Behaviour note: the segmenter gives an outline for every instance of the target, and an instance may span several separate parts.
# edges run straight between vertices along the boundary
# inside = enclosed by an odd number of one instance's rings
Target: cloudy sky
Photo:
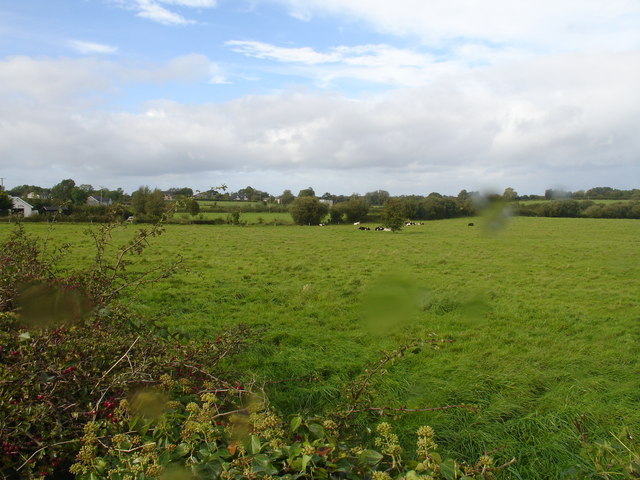
[[[67,177],[99,187],[134,189],[141,185],[163,188],[188,186],[202,191],[225,182],[233,191],[248,185],[274,194],[311,186],[319,193],[362,193],[381,188],[396,194],[456,193],[460,190],[502,190],[509,185],[521,193],[543,193],[545,188],[640,187],[640,0],[211,0],[0,0],[0,175],[8,188],[21,184],[52,185]]]

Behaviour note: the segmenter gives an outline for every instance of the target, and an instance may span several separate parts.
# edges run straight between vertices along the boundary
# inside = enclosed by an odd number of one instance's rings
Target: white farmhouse
[[[13,203],[13,209],[12,209],[14,213],[22,213],[24,217],[28,217],[32,215],[38,214],[38,211],[30,204],[24,200],[19,197],[10,196]]]

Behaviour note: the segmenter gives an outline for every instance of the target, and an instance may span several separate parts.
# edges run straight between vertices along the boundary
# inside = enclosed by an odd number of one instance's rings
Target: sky
[[[224,183],[233,191],[249,186],[277,195],[285,189],[296,191],[311,186],[318,193],[351,194],[383,189],[394,195],[438,193],[456,195],[461,189],[500,192],[509,186],[522,194],[542,194],[547,187],[574,190],[603,186],[625,189],[640,188],[640,0],[224,0],[0,0],[0,175],[6,188],[27,184],[49,187],[67,178],[99,188],[134,190],[143,184],[155,188],[188,187],[203,191]]]

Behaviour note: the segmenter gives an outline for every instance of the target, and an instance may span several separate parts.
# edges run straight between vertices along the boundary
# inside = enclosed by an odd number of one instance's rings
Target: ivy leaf
[[[316,423],[311,423],[307,425],[311,433],[317,438],[323,438],[325,434],[324,429],[322,426]]]
[[[365,450],[359,455],[358,459],[361,464],[374,465],[378,463],[382,460],[383,456],[382,454],[374,450]]]
[[[260,452],[262,446],[261,445],[260,439],[255,435],[251,435],[250,438],[250,450],[252,454],[256,454]]]
[[[309,455],[303,455],[302,457],[301,470],[302,472],[306,471],[306,468],[308,464],[312,457]]]
[[[268,456],[263,454],[260,454],[255,456],[252,460],[252,468],[254,472],[259,473],[263,473],[267,475],[274,475],[278,473],[278,470],[271,464],[271,460]]]
[[[302,417],[298,416],[295,416],[291,419],[290,424],[290,428],[292,432],[296,432],[301,425],[302,423]]]

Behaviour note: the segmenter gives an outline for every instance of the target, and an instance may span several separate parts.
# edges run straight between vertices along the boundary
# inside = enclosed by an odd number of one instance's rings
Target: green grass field
[[[381,351],[430,334],[453,341],[436,350],[427,348],[394,364],[375,386],[375,406],[419,408],[467,403],[479,406],[477,414],[459,410],[407,414],[392,421],[404,435],[425,423],[435,427],[441,450],[457,458],[473,460],[484,451],[500,450],[496,457],[518,461],[508,469],[507,478],[558,478],[581,461],[579,436],[573,422],[583,415],[590,439],[608,438],[627,424],[637,434],[640,430],[640,369],[638,347],[640,336],[640,308],[638,297],[640,278],[640,222],[632,220],[531,218],[518,217],[499,232],[487,233],[477,218],[475,227],[467,227],[468,218],[431,222],[395,233],[357,230],[354,226],[310,227],[171,225],[134,268],[144,269],[181,254],[190,270],[131,295],[127,300],[137,312],[192,335],[212,337],[229,325],[245,323],[255,331],[256,339],[244,356],[229,365],[243,382],[255,377],[263,382],[273,404],[283,412],[331,409],[340,403],[345,385],[378,358]],[[57,225],[50,235],[53,240],[67,240],[75,247],[67,262],[73,266],[90,262],[93,254],[82,225]],[[28,223],[27,230],[44,235],[48,226]],[[115,238],[124,241],[135,229],[131,224]],[[2,223],[0,237],[7,235],[11,226]],[[292,381],[314,375],[315,381]]]
[[[250,225],[271,224],[275,223],[280,225],[285,224],[294,224],[291,215],[287,212],[248,212],[240,214],[240,222],[246,222]],[[189,213],[175,213],[174,218],[187,220],[198,219],[212,220],[219,218],[226,219],[228,214],[227,213],[209,212],[204,212],[192,217]]]

